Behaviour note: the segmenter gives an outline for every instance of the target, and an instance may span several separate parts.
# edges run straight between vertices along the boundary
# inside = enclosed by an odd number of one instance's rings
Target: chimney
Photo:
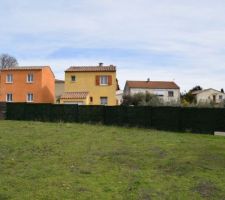
[[[103,66],[103,63],[99,63],[99,67]]]
[[[150,78],[149,79],[148,77],[147,82],[150,82]]]

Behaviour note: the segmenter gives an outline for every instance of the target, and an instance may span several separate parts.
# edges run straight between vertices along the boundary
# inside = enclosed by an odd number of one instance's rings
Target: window
[[[168,91],[168,97],[174,97],[174,92],[172,91]]]
[[[221,95],[219,95],[219,100],[223,100],[223,96]]]
[[[93,97],[90,97],[90,101],[92,104],[93,100]]]
[[[12,102],[13,101],[13,97],[12,93],[8,93],[6,96],[6,101],[8,102]]]
[[[108,76],[100,76],[100,85],[108,85]]]
[[[27,81],[28,83],[32,83],[33,81],[33,74],[28,74],[27,77]]]
[[[6,83],[13,83],[13,75],[12,74],[8,74],[6,78]]]
[[[27,102],[33,102],[33,93],[28,93],[27,96]]]
[[[108,98],[106,97],[100,97],[100,101],[101,105],[107,105],[108,103]]]
[[[74,82],[76,81],[76,76],[71,76],[71,81]]]
[[[154,90],[154,94],[159,97],[163,97],[164,95],[164,91],[160,90],[156,90],[155,92]]]

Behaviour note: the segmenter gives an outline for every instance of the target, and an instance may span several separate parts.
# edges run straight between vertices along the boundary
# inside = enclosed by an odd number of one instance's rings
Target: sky
[[[113,64],[117,66],[117,76],[122,90],[126,80],[145,80],[149,78],[153,81],[174,81],[181,87],[181,91],[186,91],[197,85],[201,85],[204,88],[214,88],[219,90],[225,87],[225,0],[114,0],[4,0],[0,0],[0,53],[7,53],[16,57],[21,66],[50,65],[57,79],[64,79],[64,70],[71,66],[97,65],[100,61],[107,65]]]

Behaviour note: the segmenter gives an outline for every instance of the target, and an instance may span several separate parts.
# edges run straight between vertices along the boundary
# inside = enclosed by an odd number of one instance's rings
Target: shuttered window
[[[96,85],[102,85],[103,86],[108,85],[112,85],[112,76],[110,75],[106,76],[108,75],[103,75],[105,76],[96,76]]]

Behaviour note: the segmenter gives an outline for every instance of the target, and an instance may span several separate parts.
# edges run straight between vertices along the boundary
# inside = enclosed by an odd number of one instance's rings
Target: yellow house
[[[91,66],[71,67],[65,71],[65,93],[61,96],[60,101],[61,104],[69,104],[90,105],[117,105],[116,94],[117,87],[116,72],[116,67],[112,65],[108,66],[104,66],[101,62],[98,66]]]

